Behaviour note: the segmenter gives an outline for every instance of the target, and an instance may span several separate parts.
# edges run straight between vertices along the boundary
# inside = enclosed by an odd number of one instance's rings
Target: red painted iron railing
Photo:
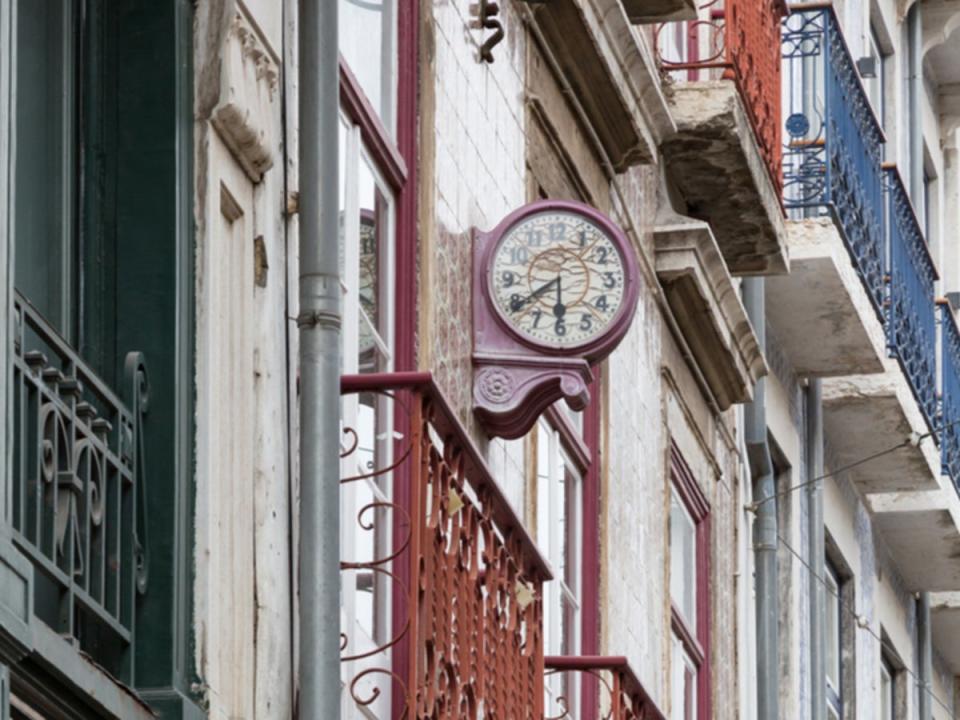
[[[782,189],[781,102],[781,19],[788,13],[785,0],[710,0],[699,8],[699,19],[693,21],[666,23],[655,29],[656,54],[661,67],[675,81],[709,80],[711,70],[719,72],[721,78],[734,80],[743,100],[759,149],[779,197]]]
[[[346,559],[340,564],[345,574],[365,571],[389,579],[392,629],[376,648],[353,653],[349,636],[342,636],[345,687],[353,702],[370,709],[386,697],[393,698],[389,711],[377,710],[376,717],[415,718],[500,717],[521,720],[541,720],[543,703],[542,583],[552,578],[548,566],[501,491],[471,440],[428,373],[395,373],[343,377],[341,393],[390,397],[395,407],[397,438],[392,458],[384,468],[371,467],[367,473],[342,478],[341,483],[376,481],[392,488],[389,500],[372,503],[351,520],[367,531],[378,517],[392,516],[392,547],[380,556],[360,561]],[[344,457],[357,451],[358,431],[344,428]]]
[[[646,692],[624,656],[547,656],[545,660],[546,674],[578,673],[587,681],[598,683],[602,690],[598,695],[598,708],[583,708],[586,717],[608,720],[666,720],[665,716]],[[567,707],[566,712],[545,720],[558,720],[580,716],[576,709]]]

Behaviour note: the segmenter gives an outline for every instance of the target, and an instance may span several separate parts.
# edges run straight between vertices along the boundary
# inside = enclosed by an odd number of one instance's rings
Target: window
[[[544,611],[544,655],[577,655],[581,653],[582,599],[583,482],[581,470],[573,462],[560,430],[545,417],[538,422],[536,442],[537,502],[537,543],[553,570],[554,580],[545,586]],[[548,676],[546,684],[548,716],[565,710],[559,698],[563,697],[567,707],[574,713],[579,699],[578,684],[574,676],[563,674]]]
[[[340,262],[341,287],[343,295],[342,372],[346,374],[388,372],[394,367],[392,303],[388,301],[393,291],[393,196],[364,147],[359,128],[344,118],[341,124],[340,161]],[[393,405],[388,395],[372,393],[344,396],[342,411],[345,453],[343,476],[358,479],[343,484],[341,494],[341,554],[352,562],[373,563],[392,554],[392,513],[386,509],[392,499],[393,476],[379,472],[390,465],[393,446]],[[344,672],[353,678],[368,668],[389,666],[389,651],[384,649],[391,637],[392,583],[384,570],[394,571],[398,568],[390,564],[344,573],[341,625],[346,639],[343,656],[370,655],[344,664]],[[374,717],[389,717],[390,693],[381,693],[367,708],[352,707],[345,692],[345,718],[372,711]],[[371,692],[357,697],[371,697],[377,676],[370,677]],[[363,681],[357,689],[365,690]]]
[[[871,24],[868,41],[870,55],[874,61],[875,66],[873,76],[865,77],[864,80],[868,96],[875,114],[882,128],[885,124],[886,102],[885,94],[886,72],[886,56],[883,50],[876,28]]]
[[[883,657],[881,661],[880,704],[880,716],[879,720],[894,720],[895,716],[895,674],[886,657]]]
[[[338,14],[340,50],[371,106],[392,134],[393,123],[394,91],[396,84],[396,26],[396,0],[339,0]]]
[[[710,672],[708,656],[709,644],[709,613],[703,612],[709,605],[708,506],[702,491],[674,445],[672,449],[672,476],[668,525],[669,543],[670,594],[672,607],[672,632],[670,677],[671,719],[676,720],[704,720],[710,717]]]
[[[13,307],[4,308],[13,322],[11,395],[6,422],[12,442],[11,471],[3,480],[14,550],[34,565],[31,606],[36,626],[47,625],[123,682],[167,692],[173,682],[184,688],[194,672],[187,642],[192,628],[177,608],[190,593],[194,390],[192,311],[194,252],[191,227],[192,133],[181,132],[191,121],[189,51],[193,8],[174,3],[137,3],[127,0],[16,0],[4,4],[2,29],[12,32],[0,45],[0,64],[11,67],[16,93],[8,118],[11,155],[0,159],[13,182],[5,242],[12,253]],[[44,446],[58,448],[45,497],[33,491]],[[131,358],[150,384],[149,413],[124,373]],[[149,574],[134,571],[144,552],[149,555]],[[36,693],[23,690],[23,701],[34,705]],[[87,497],[99,497],[101,507],[88,508]]]
[[[842,610],[839,579],[831,563],[827,561],[825,568],[826,594],[826,614],[825,619],[826,645],[825,649],[826,683],[828,718],[839,720],[843,716],[842,699]]]
[[[399,85],[398,67],[416,47],[401,43],[399,24],[415,22],[405,0],[338,0],[341,61],[341,120],[339,141],[340,273],[343,297],[342,374],[386,373],[409,364],[415,315],[397,311],[400,294],[415,295],[413,274],[415,206],[408,201],[415,189],[407,180],[408,167],[401,158],[399,130],[404,119],[397,116],[398,98],[415,91],[414,81]],[[341,664],[343,691],[343,717],[391,717],[392,693],[384,690],[382,673],[365,673],[371,668],[389,668],[410,640],[402,634],[396,646],[392,619],[397,582],[407,582],[406,555],[398,548],[394,528],[399,516],[391,503],[403,501],[398,491],[404,468],[389,473],[397,440],[405,436],[404,416],[386,394],[364,393],[343,396],[342,405],[345,456],[341,473],[356,480],[341,484],[341,550],[344,561],[366,563],[369,567],[342,572],[341,625],[346,644],[340,656],[350,658]],[[410,146],[404,146],[408,164],[414,155]],[[375,698],[367,705],[355,702],[355,698]],[[415,106],[410,102],[405,106],[414,118]],[[406,253],[399,246],[409,242]]]

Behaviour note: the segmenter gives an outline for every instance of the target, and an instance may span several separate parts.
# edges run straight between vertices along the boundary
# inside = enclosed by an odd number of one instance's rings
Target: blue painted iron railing
[[[884,278],[885,256],[884,252],[882,146],[885,141],[882,129],[873,112],[832,8],[818,5],[792,11],[784,21],[782,39],[785,96],[784,205],[791,217],[830,215],[836,220],[856,268],[878,313],[882,318],[885,295]]]
[[[935,427],[937,415],[936,384],[936,330],[935,285],[938,275],[920,225],[905,187],[895,166],[886,166],[887,220],[889,251],[889,287],[886,330],[888,347],[891,356],[897,358],[931,430]]]
[[[942,472],[950,477],[960,493],[960,334],[949,303],[944,301],[940,303],[941,335],[941,400],[939,425]]]
[[[133,643],[137,599],[147,588],[146,506],[143,422],[148,402],[147,369],[142,355],[133,351],[126,356],[124,392],[121,397],[114,393],[27,300],[17,292],[14,303],[13,452],[9,516],[16,546],[33,564],[34,615],[77,645],[112,674],[127,683],[133,682]]]

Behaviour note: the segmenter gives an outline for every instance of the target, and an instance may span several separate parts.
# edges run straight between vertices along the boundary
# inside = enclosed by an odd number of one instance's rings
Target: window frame
[[[695,576],[697,580],[695,592],[696,617],[694,627],[690,626],[671,596],[670,607],[672,637],[682,645],[686,657],[693,661],[697,669],[695,704],[696,710],[694,717],[698,720],[709,720],[712,716],[712,671],[710,654],[712,605],[710,595],[710,505],[675,441],[671,439],[669,481],[667,488],[671,498],[674,492],[695,525]],[[671,667],[671,698],[678,691],[674,684],[679,676],[676,668]],[[667,512],[667,526],[669,531],[670,516]],[[671,653],[671,666],[673,666],[673,653]],[[672,550],[668,541],[668,553]]]
[[[825,686],[828,711],[834,713],[838,718],[842,718],[844,710],[843,699],[843,633],[844,627],[842,597],[842,582],[835,566],[827,557],[824,564],[824,576],[826,592],[825,600],[827,607],[825,622],[826,632],[825,641],[828,647],[832,640],[830,624],[832,624],[836,639],[835,656],[836,687],[833,687],[830,675],[831,668],[826,668]],[[833,623],[826,623],[830,616],[829,607],[834,607],[835,618]],[[825,651],[825,662],[829,654]]]
[[[416,370],[417,290],[417,221],[418,93],[417,76],[419,41],[419,3],[415,0],[394,0],[391,75],[393,88],[386,118],[382,118],[374,108],[342,53],[339,58],[339,88],[340,112],[357,134],[361,152],[366,154],[373,172],[381,178],[392,193],[392,237],[388,240],[392,254],[393,281],[389,290],[383,294],[383,303],[393,311],[388,323],[392,354],[391,371]],[[411,468],[407,462],[392,471],[392,495],[394,503],[411,513]],[[390,649],[390,664],[396,676],[407,677],[412,672],[410,646],[416,640],[406,633]],[[403,449],[402,444],[411,431],[409,418],[400,403],[394,403],[391,417],[394,456]],[[408,609],[402,598],[394,595],[388,611],[390,627],[403,627]],[[401,683],[392,683],[390,707],[401,707],[407,699]],[[409,564],[400,562],[394,569],[398,582],[411,583]],[[400,523],[394,523],[391,540],[395,550],[404,542]]]

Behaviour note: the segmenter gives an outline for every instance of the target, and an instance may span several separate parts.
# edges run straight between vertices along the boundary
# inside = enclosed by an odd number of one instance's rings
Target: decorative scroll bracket
[[[478,352],[473,355],[474,369],[473,399],[475,411],[489,433],[509,440],[525,435],[543,412],[556,401],[563,398],[575,412],[584,409],[589,401],[588,387],[594,378],[586,360],[575,358],[540,358],[529,356],[512,357]]]
[[[477,16],[474,26],[482,30],[488,29],[495,31],[480,45],[479,56],[480,61],[488,63],[495,62],[492,53],[493,48],[501,42],[505,35],[501,22],[497,18],[500,13],[499,3],[492,0],[479,0],[472,8]]]

